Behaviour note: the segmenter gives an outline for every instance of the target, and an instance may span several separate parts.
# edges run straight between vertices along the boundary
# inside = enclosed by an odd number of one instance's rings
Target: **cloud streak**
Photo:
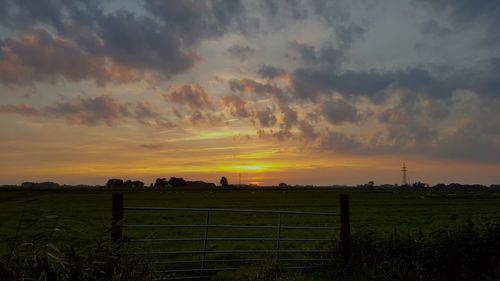
[[[49,106],[37,108],[25,104],[7,105],[0,105],[0,113],[5,114],[14,114],[34,118],[57,119],[62,119],[70,125],[75,125],[96,126],[100,125],[115,126],[125,122],[130,118],[144,125],[156,125],[162,127],[172,128],[177,125],[163,118],[160,113],[155,110],[151,104],[147,102],[127,103],[120,103],[113,98],[108,96],[99,96],[94,98],[90,97],[80,97],[72,102],[62,102]]]

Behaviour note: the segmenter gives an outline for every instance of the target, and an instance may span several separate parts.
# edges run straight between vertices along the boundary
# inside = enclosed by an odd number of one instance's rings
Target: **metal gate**
[[[331,253],[339,247],[346,259],[349,255],[349,196],[340,195],[340,212],[318,212],[213,208],[171,208],[123,206],[123,194],[113,194],[112,238],[114,242],[121,244],[125,242],[133,246],[134,254],[139,255],[151,266],[155,275],[160,280],[203,279],[216,272],[233,271],[245,267],[258,267],[271,262],[279,265],[285,270],[314,270],[327,261]]]

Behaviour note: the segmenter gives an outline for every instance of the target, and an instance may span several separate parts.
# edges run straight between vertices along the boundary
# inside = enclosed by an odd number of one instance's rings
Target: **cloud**
[[[290,131],[286,130],[275,130],[271,129],[267,130],[261,129],[257,131],[258,138],[266,140],[271,140],[281,142],[292,140],[294,139],[294,136]]]
[[[180,86],[165,94],[161,95],[168,101],[179,104],[184,105],[193,110],[206,109],[212,106],[208,94],[199,84],[189,84]]]
[[[325,46],[319,49],[314,46],[310,44],[294,41],[289,44],[291,49],[299,54],[301,59],[305,64],[314,66],[316,65],[325,66],[329,68],[336,69],[344,62],[346,58],[343,50],[334,48],[330,46]]]
[[[321,111],[324,118],[330,123],[334,125],[338,125],[344,123],[349,122],[353,123],[361,120],[361,114],[359,114],[357,108],[351,104],[343,100],[332,100],[324,102],[321,106]]]
[[[473,66],[461,69],[435,65],[408,67],[403,69],[385,70],[355,70],[339,71],[335,69],[319,69],[312,67],[301,67],[280,76],[288,75],[288,85],[293,96],[288,97],[294,99],[315,101],[324,96],[329,97],[334,93],[338,93],[345,97],[365,97],[376,103],[382,102],[396,89],[403,89],[414,93],[420,96],[442,99],[450,98],[456,90],[472,90],[485,97],[491,97],[500,94],[500,80],[496,78],[500,73],[500,58],[493,57],[479,62]],[[256,89],[259,84],[251,83],[256,86],[246,88],[242,85],[252,85],[248,83],[233,84],[232,89],[245,90]],[[266,84],[273,86],[272,93],[286,92],[281,88],[272,84]],[[269,88],[260,88],[262,93],[271,92]],[[274,81],[278,78],[268,78]]]
[[[363,153],[364,148],[362,143],[352,136],[348,136],[338,132],[328,132],[323,134],[319,137],[318,148],[324,150],[332,150],[339,153],[351,153],[358,154]]]
[[[277,3],[265,1],[249,9],[247,5],[238,0],[196,0],[176,1],[144,0],[143,10],[112,9],[100,1],[88,0],[67,1],[55,0],[41,1],[1,1],[0,12],[3,16],[0,24],[13,31],[2,45],[7,45],[8,55],[0,63],[1,78],[0,82],[22,84],[29,82],[54,82],[60,77],[73,81],[92,79],[102,86],[108,81],[114,81],[119,83],[140,81],[157,82],[188,71],[200,60],[197,49],[204,40],[220,38],[227,33],[237,33],[245,35],[255,31],[264,32],[285,27],[291,22],[309,17],[314,13],[321,16],[329,25],[334,26],[340,43],[337,49],[325,47],[316,54],[317,60],[334,61],[342,57],[338,52],[343,51],[363,32],[362,28],[348,22],[349,16],[348,7],[337,1],[314,1],[305,3],[290,0]],[[234,45],[228,51],[242,60],[246,60],[254,54],[255,50],[247,46]],[[38,38],[36,45],[22,46],[24,38],[15,36],[28,33]],[[288,24],[268,25],[261,24],[282,22]],[[279,13],[283,18],[276,17]],[[48,64],[51,60],[55,65]]]
[[[140,17],[130,12],[124,10],[120,10],[113,13],[102,16],[99,20],[99,34],[103,41],[103,47],[108,57],[121,64],[138,69],[151,70],[156,70],[167,78],[179,73],[182,73],[191,68],[197,59],[197,54],[188,48],[183,48],[182,35],[174,32],[167,25],[160,25],[152,19],[147,17]]]
[[[196,110],[189,116],[189,120],[191,124],[196,126],[200,125],[204,125],[217,126],[223,124],[225,117],[223,113],[203,112]]]
[[[275,67],[268,65],[261,65],[258,70],[258,74],[262,77],[272,79],[276,78],[287,73],[284,69]]]
[[[252,57],[255,53],[255,49],[251,48],[248,46],[243,46],[235,44],[227,50],[230,55],[237,59],[241,62],[245,61]]]
[[[44,112],[41,111],[31,107],[23,103],[19,103],[21,104],[11,105],[0,105],[0,113],[7,114],[16,114],[25,116],[36,117],[45,116]]]
[[[10,105],[0,105],[0,113],[7,114],[15,114],[33,118],[64,119],[68,124],[77,125],[95,126],[100,125],[114,126],[126,122],[127,119],[132,119],[144,125],[154,125],[165,128],[172,128],[177,125],[162,117],[160,113],[156,111],[149,102],[125,103],[121,103],[109,96],[99,96],[94,98],[90,97],[80,97],[71,102],[62,102],[49,106],[39,108],[35,108],[24,104]]]
[[[259,3],[267,17],[271,19],[281,19],[302,20],[306,19],[309,15],[309,11],[305,5],[306,1],[294,0],[275,1],[269,0],[264,0]],[[279,24],[275,22],[273,23],[279,26],[276,27],[283,27],[287,22],[282,22]]]
[[[486,36],[482,43],[487,44],[499,44],[500,36],[497,31],[500,27],[500,2],[496,0],[470,1],[468,0],[440,0],[436,1],[432,0],[414,0],[414,2],[430,10],[430,11],[439,13],[440,17],[445,16],[453,25],[456,30],[466,27],[475,27],[478,23],[486,32]]]
[[[260,126],[265,127],[270,127],[275,125],[277,121],[277,120],[273,112],[270,108],[267,107],[266,109],[257,111],[256,114],[257,119],[259,120]]]
[[[281,114],[282,112],[283,118],[282,127],[288,130],[289,129],[296,125],[298,121],[298,112],[292,109],[286,105],[281,105],[280,108]]]
[[[437,21],[433,19],[428,19],[430,20],[425,21],[420,24],[420,32],[425,35],[433,35],[437,36],[442,37],[448,36],[452,34],[452,31],[448,28],[442,27]]]
[[[228,108],[231,114],[236,117],[246,118],[251,116],[251,114],[249,110],[248,110],[246,106],[246,102],[238,96],[233,94],[223,97],[222,98],[222,104],[227,108]]]
[[[275,84],[267,83],[261,83],[252,79],[244,78],[239,80],[234,79],[229,81],[229,89],[232,91],[236,91],[242,93],[249,93],[254,95],[257,97],[269,97],[278,100],[282,101],[286,99],[285,92],[279,87]]]
[[[152,150],[162,150],[167,148],[171,148],[173,147],[171,144],[167,143],[149,143],[145,144],[141,144],[140,147]]]
[[[93,79],[99,84],[103,84],[109,81],[120,82],[128,82],[135,81],[141,78],[141,73],[135,71],[119,65],[111,63],[102,57],[95,57],[81,49],[74,42],[52,36],[50,33],[43,29],[35,29],[25,33],[16,40],[5,40],[2,47],[2,54],[0,57],[0,81],[4,83],[13,84],[21,84],[39,81],[44,81],[53,82],[60,78],[64,78],[71,81],[78,81],[86,79]]]
[[[132,113],[127,105],[116,102],[113,98],[106,96],[102,96],[94,98],[84,98],[82,97],[78,98],[76,102],[70,103],[69,102],[63,103],[58,103],[54,106],[46,107],[44,110],[49,117],[63,117],[69,124],[80,125],[94,126],[102,123],[111,126],[115,125],[127,118],[132,116]]]
[[[298,127],[302,138],[304,141],[309,142],[315,140],[318,136],[318,134],[315,129],[313,125],[311,125],[311,123],[301,120]]]
[[[251,24],[247,20],[244,6],[238,1],[217,0],[209,1],[162,1],[146,0],[142,13],[121,9],[107,12],[101,6],[100,1],[70,1],[49,0],[45,1],[1,1],[0,11],[3,15],[0,24],[14,31],[11,36],[21,33],[23,37],[3,39],[2,48],[3,58],[0,62],[1,82],[22,84],[34,81],[55,81],[59,76],[74,81],[93,79],[102,85],[107,81],[126,82],[144,80],[156,75],[166,78],[188,71],[199,59],[196,50],[202,40],[220,37],[229,31],[244,32]]]

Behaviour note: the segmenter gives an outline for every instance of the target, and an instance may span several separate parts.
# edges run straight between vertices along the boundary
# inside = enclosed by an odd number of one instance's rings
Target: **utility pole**
[[[403,186],[408,186],[408,185],[407,170],[408,172],[406,165],[405,167],[405,162],[403,162],[403,165],[401,170],[403,179]]]

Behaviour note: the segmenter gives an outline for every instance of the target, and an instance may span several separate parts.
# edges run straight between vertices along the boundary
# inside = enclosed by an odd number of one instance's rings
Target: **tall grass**
[[[19,245],[16,250],[23,254],[13,254],[8,258],[0,260],[0,280],[5,281],[19,281],[26,280],[49,281],[122,281],[128,280],[133,281],[144,281],[151,280],[151,274],[148,263],[143,263],[132,255],[128,254],[126,249],[121,252],[109,244],[109,241],[96,241],[94,245],[89,247],[89,250],[77,252],[73,247],[62,251],[54,244],[50,242],[46,243],[26,243]]]
[[[244,281],[376,281],[380,280],[409,281],[443,281],[447,280],[462,281],[500,281],[500,224],[477,227],[470,222],[453,230],[440,230],[425,235],[421,232],[396,232],[389,235],[367,230],[352,235],[352,253],[349,260],[345,261],[336,249],[332,250],[331,255],[318,271],[310,272],[286,271],[282,265],[271,260],[259,268],[242,268],[234,272],[221,273],[210,276],[209,280]],[[5,281],[37,280],[44,281],[148,281],[153,280],[153,271],[147,261],[138,259],[126,245],[120,251],[112,246],[109,240],[103,239],[96,241],[85,250],[76,250],[70,247],[59,248],[46,235],[45,238],[15,246],[10,254],[0,258],[0,280]]]
[[[394,233],[388,237],[374,231],[366,231],[355,234],[352,238],[352,255],[347,263],[343,263],[338,255],[333,255],[330,263],[325,266],[319,275],[318,280],[333,280],[366,281],[387,280],[422,281],[426,280],[441,281],[449,280],[460,281],[500,281],[500,224],[485,226],[479,229],[470,221],[467,225],[460,226],[453,230],[441,230],[433,232],[424,236],[421,232]]]

